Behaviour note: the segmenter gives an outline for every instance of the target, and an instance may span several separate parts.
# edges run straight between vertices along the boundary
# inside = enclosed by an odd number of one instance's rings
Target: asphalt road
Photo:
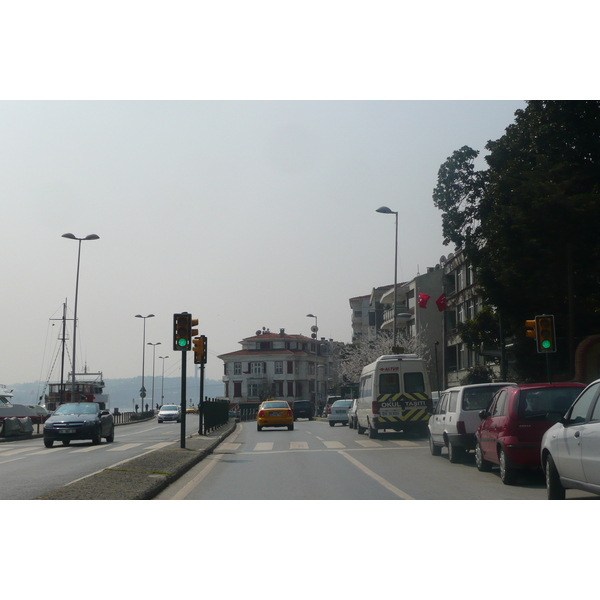
[[[0,500],[13,500],[32,499],[94,473],[149,452],[165,447],[180,439],[180,423],[158,423],[155,418],[145,422],[115,427],[115,441],[109,444],[103,439],[101,445],[94,445],[89,441],[73,441],[68,447],[55,443],[54,448],[46,449],[41,438],[19,441],[6,441],[0,444]],[[186,415],[186,433],[190,434],[198,430],[198,415]]]
[[[498,470],[483,474],[476,469],[472,455],[466,457],[462,464],[450,464],[445,451],[440,457],[431,456],[427,439],[395,432],[383,433],[379,439],[373,440],[346,427],[338,426],[332,428],[324,421],[296,421],[294,432],[283,429],[267,429],[257,432],[255,423],[240,423],[236,431],[209,456],[159,495],[156,499],[235,500],[386,500],[400,499],[435,500],[544,500],[546,493],[542,473],[524,473],[513,487],[501,483]],[[585,497],[584,492],[568,491],[569,497]]]

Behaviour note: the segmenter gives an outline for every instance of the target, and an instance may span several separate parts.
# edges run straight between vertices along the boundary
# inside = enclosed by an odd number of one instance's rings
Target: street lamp
[[[161,398],[161,408],[164,403],[164,371],[165,367],[164,363],[165,359],[169,358],[169,356],[159,356],[159,359],[162,359],[162,377]]]
[[[314,330],[312,327],[313,335],[310,337],[313,337],[315,341],[315,392],[314,411],[315,415],[317,412],[318,398],[317,400],[318,392],[318,373],[317,369],[318,367],[317,363],[318,347],[318,340],[317,342],[318,334],[318,317],[310,313],[305,316],[315,319],[315,323]]]
[[[154,388],[155,367],[155,350],[156,345],[160,345],[162,343],[158,342],[156,343],[150,343],[146,344],[149,345],[153,346],[153,365],[152,386],[152,401],[151,406],[153,412],[154,410],[154,392],[155,386]]]
[[[392,210],[385,206],[376,209],[376,212],[384,214],[395,214],[395,255],[394,278],[394,289],[393,312],[393,346],[396,346],[397,332],[396,318],[397,302],[397,272],[398,250],[398,212]]]
[[[76,370],[76,331],[77,319],[78,297],[79,274],[81,245],[81,241],[91,240],[95,240],[99,239],[99,236],[95,234],[91,234],[83,238],[77,238],[73,233],[67,233],[62,235],[63,238],[76,240],[79,242],[78,247],[77,272],[76,273],[76,284],[74,308],[73,337],[72,377],[72,385],[71,402],[75,402],[76,376],[75,374]]]
[[[154,314],[150,314],[145,317],[139,314],[134,316],[137,318],[141,318],[144,320],[143,331],[143,347],[142,370],[142,382],[140,391],[141,405],[141,411],[143,414],[143,408],[144,400],[146,395],[146,391],[144,385],[145,361],[145,349],[146,341],[145,343],[146,333],[146,319],[156,316]]]

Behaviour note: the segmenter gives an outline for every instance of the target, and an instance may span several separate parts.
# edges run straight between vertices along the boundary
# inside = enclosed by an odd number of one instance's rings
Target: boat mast
[[[65,351],[66,329],[66,311],[67,301],[66,299],[63,305],[62,330],[62,345],[61,368],[60,391],[60,404],[64,403],[65,388],[64,383],[64,371]]]

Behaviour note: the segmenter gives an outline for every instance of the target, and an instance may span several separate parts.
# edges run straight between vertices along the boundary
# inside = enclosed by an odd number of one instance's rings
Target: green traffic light
[[[187,345],[187,340],[184,338],[180,338],[177,342],[180,347],[186,347]]]
[[[541,344],[544,349],[547,349],[551,347],[551,343],[550,340],[543,340]]]

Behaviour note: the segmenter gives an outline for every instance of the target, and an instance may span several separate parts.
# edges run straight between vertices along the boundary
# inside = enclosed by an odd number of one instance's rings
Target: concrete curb
[[[207,456],[227,437],[235,430],[236,422],[231,422],[216,430],[211,436],[201,436],[196,433],[186,438],[186,448],[178,448],[179,442],[174,442],[171,446],[158,450],[154,450],[132,459],[127,460],[38,497],[33,498],[39,500],[145,500],[153,498]]]

